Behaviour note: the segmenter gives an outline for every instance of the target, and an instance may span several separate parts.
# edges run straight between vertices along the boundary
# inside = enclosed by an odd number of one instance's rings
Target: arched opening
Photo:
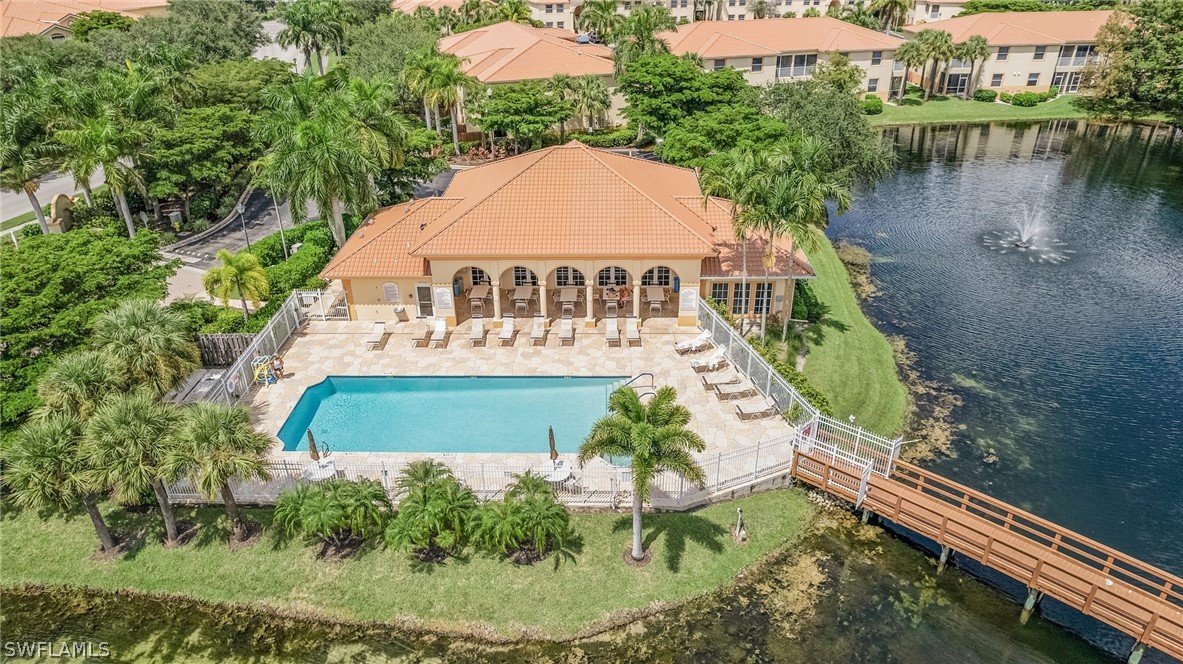
[[[474,315],[492,316],[492,304],[491,277],[482,267],[469,266],[457,270],[453,276],[452,284],[457,320],[462,321]]]
[[[642,276],[641,285],[645,287],[658,286],[668,288],[672,288],[677,275],[672,269],[666,266],[656,266],[646,271]]]
[[[553,279],[548,283],[553,283],[554,286],[559,288],[568,287],[583,287],[587,284],[585,278],[581,271],[573,267],[564,266],[555,269],[553,273]]]
[[[616,266],[602,268],[596,275],[596,287],[615,287],[628,285],[630,281],[629,273],[623,268]]]
[[[531,316],[536,312],[540,311],[539,302],[539,279],[533,270],[524,266],[513,266],[502,273],[499,281],[502,295],[502,313],[512,312],[515,317],[522,317]]]

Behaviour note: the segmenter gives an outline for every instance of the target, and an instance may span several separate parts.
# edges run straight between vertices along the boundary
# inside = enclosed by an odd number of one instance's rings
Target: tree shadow
[[[643,547],[647,550],[653,546],[659,537],[664,536],[660,552],[667,569],[674,573],[678,573],[689,541],[704,547],[713,553],[721,553],[724,549],[724,538],[729,536],[726,528],[694,513],[656,513],[647,515],[642,520],[643,536]],[[632,516],[622,516],[613,523],[613,532],[632,531]]]

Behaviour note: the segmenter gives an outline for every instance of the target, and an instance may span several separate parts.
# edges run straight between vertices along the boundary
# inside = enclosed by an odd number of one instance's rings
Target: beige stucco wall
[[[713,284],[726,282],[730,284],[728,291],[728,310],[738,317],[749,317],[759,315],[755,313],[756,297],[756,283],[763,283],[763,279],[756,275],[750,275],[747,282],[750,286],[750,295],[746,312],[736,312],[732,306],[732,302],[743,281],[739,278],[717,279],[703,280],[699,287],[699,294],[704,300],[711,297]],[[787,296],[794,281],[782,278],[769,280],[772,286],[772,299],[770,313],[783,314],[791,305],[791,301]]]
[[[750,85],[759,86],[777,82],[776,68],[777,56],[782,55],[816,54],[820,64],[830,57],[831,53],[805,52],[756,55],[724,59],[725,66],[734,68],[742,72]],[[864,75],[861,87],[865,92],[871,79],[877,79],[877,90],[875,94],[883,99],[887,98],[891,82],[893,63],[891,50],[882,50],[879,65],[872,65],[874,51],[851,52],[847,54],[851,61],[863,70]],[[762,71],[752,72],[752,59],[760,56],[763,61]],[[703,61],[704,68],[711,71],[715,66],[715,59],[708,58]]]
[[[930,22],[952,18],[960,14],[965,0],[936,0],[930,1],[921,0],[916,2],[913,8],[908,12],[906,23],[911,24]],[[935,7],[937,16],[931,15]]]
[[[1035,59],[1036,46],[1011,46],[1006,60],[998,61],[998,47],[992,47],[990,57],[980,66],[981,76],[977,78],[977,89],[991,89],[1001,92],[1020,92],[1024,91],[1039,92],[1048,90],[1057,68],[1060,46],[1048,44],[1042,59]],[[1033,73],[1039,73],[1038,85],[1028,85],[1028,76]],[[1002,74],[1002,84],[997,86],[991,85],[994,74]],[[969,67],[951,69],[952,73],[969,73]],[[1061,67],[1065,71],[1079,71],[1081,67]]]

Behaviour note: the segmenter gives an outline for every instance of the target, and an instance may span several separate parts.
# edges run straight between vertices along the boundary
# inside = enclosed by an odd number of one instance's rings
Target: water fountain
[[[1074,251],[1065,248],[1067,244],[1051,236],[1048,227],[1044,222],[1045,214],[1042,204],[1022,205],[1020,217],[1014,220],[1012,229],[994,231],[985,235],[983,241],[986,247],[1003,254],[1016,250],[1027,255],[1030,262],[1047,263],[1063,263]]]

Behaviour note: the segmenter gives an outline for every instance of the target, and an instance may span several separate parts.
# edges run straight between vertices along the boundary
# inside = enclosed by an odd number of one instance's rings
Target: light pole
[[[245,206],[241,203],[236,204],[236,210],[239,214],[242,227],[246,241],[247,248],[247,252],[251,254],[251,247],[244,214],[245,210]]]
[[[284,229],[282,221],[282,217],[279,209],[277,196],[272,193],[273,207],[278,221],[285,260],[289,258],[288,250],[284,233]]]

